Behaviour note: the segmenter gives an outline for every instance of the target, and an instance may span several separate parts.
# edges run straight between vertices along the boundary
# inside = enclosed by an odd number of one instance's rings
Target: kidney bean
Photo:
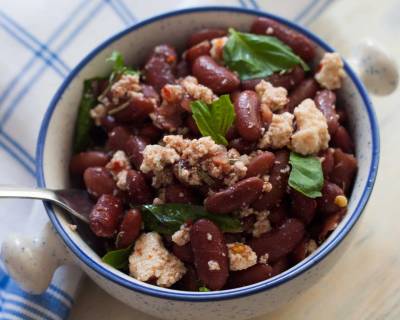
[[[228,265],[228,254],[227,249],[222,232],[219,229],[214,223],[206,219],[199,219],[192,226],[190,234],[191,240],[191,246],[193,251],[195,267],[199,278],[204,284],[208,288],[212,290],[220,290],[225,284],[229,274]]]
[[[89,221],[91,230],[95,233],[96,236],[101,237],[109,238],[113,237],[117,230],[121,215],[122,215],[123,211],[121,200],[119,198],[109,194],[103,194],[97,201],[89,215]]]
[[[307,246],[309,239],[306,235],[301,241],[293,250],[290,255],[290,257],[293,262],[293,263],[297,263],[305,259],[307,255]]]
[[[211,45],[209,41],[204,41],[202,42],[197,44],[193,46],[186,51],[185,58],[188,62],[193,63],[194,60],[199,57],[205,55],[209,55],[210,49],[211,49]]]
[[[338,120],[340,124],[344,126],[345,124],[346,126],[347,122],[348,119],[346,111],[343,109],[341,109],[337,108]]]
[[[206,40],[213,40],[211,39],[222,37],[226,35],[227,33],[228,32],[224,29],[216,28],[205,28],[195,32],[189,37],[188,42],[188,47],[191,47]]]
[[[335,230],[345,215],[347,211],[347,208],[344,208],[331,215],[329,215],[323,223],[320,231],[318,237],[319,242],[323,241],[329,236],[331,232]]]
[[[313,78],[309,78],[304,80],[296,87],[293,90],[289,95],[289,101],[286,107],[289,112],[293,112],[294,109],[304,100],[308,98],[314,98],[314,97],[316,93],[319,88],[318,84]]]
[[[256,85],[262,80],[269,82],[275,87],[283,87],[290,90],[298,85],[304,78],[304,70],[300,66],[296,66],[290,71],[286,72],[282,74],[280,72],[276,73],[264,78],[260,78],[245,80],[241,80],[241,86],[242,90],[255,90]]]
[[[313,59],[315,55],[315,46],[312,41],[305,36],[298,32],[280,23],[268,18],[260,17],[253,22],[251,28],[251,32],[257,34],[268,35],[276,37],[293,49],[293,51],[303,59],[309,61]]]
[[[275,276],[289,269],[290,265],[287,257],[286,256],[282,258],[281,258],[274,263],[272,265],[272,272],[271,277]]]
[[[116,190],[116,186],[112,175],[109,170],[104,167],[88,167],[84,172],[83,178],[88,193],[96,198],[104,194],[112,194]]]
[[[221,66],[216,62],[209,56],[200,56],[193,62],[192,67],[192,73],[198,80],[202,84],[212,89],[214,93],[218,95],[235,91],[240,86],[240,81],[237,75],[226,68]]]
[[[247,167],[246,177],[259,176],[269,173],[269,172],[273,165],[275,160],[275,156],[272,152],[266,151],[264,152],[263,152],[251,159]]]
[[[109,150],[116,151],[121,150],[125,150],[125,148],[126,142],[131,135],[131,134],[127,128],[120,126],[118,126],[113,129],[108,135],[108,139],[106,145],[106,149]]]
[[[82,175],[85,170],[90,167],[103,167],[109,162],[110,158],[106,153],[98,151],[86,151],[88,152],[83,152],[73,155],[70,162],[70,172],[74,175]]]
[[[242,154],[249,154],[256,149],[257,145],[257,143],[255,142],[251,142],[247,141],[242,138],[236,138],[229,141],[229,146],[230,148],[234,148]]]
[[[129,198],[132,204],[147,204],[152,202],[152,191],[146,182],[144,174],[138,171],[132,170],[128,170],[127,177],[127,187]]]
[[[243,235],[240,233],[223,233],[224,239],[225,239],[225,243],[229,244],[230,243],[239,242],[243,242]]]
[[[277,229],[271,231],[262,235],[258,238],[253,238],[249,240],[249,244],[252,249],[256,252],[257,256],[268,254],[268,261],[271,263],[275,262],[281,258],[288,254],[294,249],[304,236],[305,231],[303,223],[299,220],[295,218],[290,218]]]
[[[257,210],[269,210],[276,206],[281,202],[285,195],[288,182],[289,172],[288,168],[289,162],[289,153],[285,150],[280,150],[275,153],[275,162],[272,168],[269,180],[272,186],[271,192],[262,193],[261,197],[253,203],[253,207]]]
[[[334,156],[334,167],[331,174],[331,181],[335,183],[344,190],[345,194],[349,191],[354,179],[357,169],[357,161],[353,155],[344,153],[341,149],[335,149]]]
[[[187,271],[186,272],[182,278],[177,284],[177,287],[182,290],[187,291],[198,291],[199,285],[199,283],[195,269],[192,266],[188,265],[186,267]]]
[[[240,93],[234,104],[236,115],[236,128],[241,137],[249,141],[258,141],[261,136],[260,102],[257,95],[254,91],[247,90]]]
[[[159,92],[165,84],[174,83],[175,81],[174,69],[177,61],[177,57],[175,49],[168,45],[163,44],[155,47],[152,52],[144,67],[144,72],[145,82],[150,85],[151,85]]]
[[[188,188],[180,184],[173,184],[166,187],[165,192],[166,202],[169,203],[180,203],[193,204],[197,201],[192,191]]]
[[[340,195],[344,195],[343,191],[339,186],[334,183],[327,181],[325,181],[323,187],[321,191],[322,195],[322,197],[317,198],[318,210],[320,212],[326,214],[331,214],[340,210],[340,207],[335,204],[335,198]]]
[[[268,215],[268,219],[273,227],[277,228],[281,225],[287,220],[288,216],[289,209],[287,207],[285,203],[281,203],[280,205],[270,210],[270,214]]]
[[[254,215],[250,215],[241,219],[242,228],[243,232],[250,234],[252,233],[254,228],[254,224],[256,221],[256,216]]]
[[[186,126],[190,129],[191,133],[198,137],[199,136],[201,136],[201,134],[199,130],[195,121],[191,115],[189,115],[186,119]]]
[[[158,128],[153,125],[153,124],[150,123],[145,125],[139,130],[138,135],[146,139],[152,143],[154,143],[158,141],[161,137],[162,135],[162,131]]]
[[[106,116],[101,118],[100,121],[101,126],[106,132],[110,132],[111,131],[118,125],[114,117],[109,115]]]
[[[262,191],[263,185],[263,180],[255,177],[252,177],[245,179],[238,182],[232,186],[222,191],[213,194],[209,196],[205,199],[204,205],[206,209],[210,212],[222,214],[230,213],[233,211],[249,205],[258,198]]]
[[[172,244],[172,251],[175,256],[183,262],[192,264],[194,262],[193,251],[190,242],[188,242],[188,243],[182,246],[180,246],[175,243]]]
[[[144,84],[141,84],[141,87],[143,95],[145,98],[154,99],[154,100],[156,103],[158,105],[160,101],[160,97],[156,90],[155,90],[153,86]]]
[[[117,122],[130,124],[130,123],[144,119],[148,114],[154,111],[155,105],[153,99],[145,97],[141,95],[136,95],[131,98],[130,103],[126,107],[119,111],[113,114]]]
[[[124,150],[125,150],[130,161],[134,167],[138,170],[140,169],[140,166],[143,160],[143,152],[145,148],[148,144],[148,141],[142,137],[136,136],[131,135],[128,139],[125,144]]]
[[[338,116],[335,105],[336,101],[336,97],[335,93],[329,90],[323,90],[317,92],[314,99],[316,105],[321,111],[325,117],[327,121],[329,134],[332,136],[338,128],[339,125]]]
[[[341,149],[345,152],[350,154],[354,153],[354,145],[351,137],[347,130],[342,126],[339,126],[336,131],[332,137],[332,142],[333,146],[334,146]]]
[[[139,209],[129,209],[125,214],[122,220],[116,239],[116,246],[118,249],[125,248],[129,247],[137,239],[140,234],[141,229],[142,221],[141,213]]]
[[[243,270],[232,272],[230,274],[227,285],[227,288],[231,289],[232,288],[236,288],[245,286],[260,282],[267,279],[271,277],[273,272],[272,267],[266,264],[257,264],[249,268]]]
[[[190,69],[188,64],[186,60],[182,60],[177,64],[176,69],[176,74],[177,78],[183,78],[189,75],[190,73]]]
[[[310,223],[316,214],[317,202],[316,200],[308,197],[293,189],[292,188],[290,192],[291,202],[291,211],[293,215],[303,221],[306,225]]]
[[[162,103],[161,106],[156,108],[154,112],[154,116],[152,118],[154,125],[163,130],[171,132],[177,130],[181,126],[182,122],[182,115],[184,111],[178,104],[174,104]]]
[[[322,163],[321,163],[324,176],[325,179],[329,178],[334,166],[334,150],[333,148],[329,148],[322,152],[321,156],[323,159]]]

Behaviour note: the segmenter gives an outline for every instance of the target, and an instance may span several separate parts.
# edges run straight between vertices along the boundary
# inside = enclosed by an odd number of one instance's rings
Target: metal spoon
[[[7,186],[0,186],[0,198],[16,198],[37,199],[49,201],[61,208],[66,210],[70,214],[88,224],[89,222],[88,217],[93,205],[85,191],[76,189],[59,190],[55,190],[40,188],[31,188]]]

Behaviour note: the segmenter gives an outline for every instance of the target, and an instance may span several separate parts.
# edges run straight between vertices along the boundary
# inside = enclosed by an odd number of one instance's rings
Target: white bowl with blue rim
[[[270,279],[245,287],[213,292],[188,292],[162,288],[139,281],[103,263],[98,255],[70,227],[68,218],[50,204],[45,204],[48,215],[56,233],[47,232],[43,236],[45,245],[34,249],[39,251],[37,262],[40,268],[32,269],[26,268],[24,272],[18,272],[14,266],[8,266],[10,272],[23,287],[33,292],[39,292],[46,289],[53,273],[60,264],[71,262],[79,266],[101,287],[114,297],[145,313],[165,319],[247,319],[270,311],[287,302],[318,281],[341,257],[355,232],[355,226],[363,211],[371,194],[377,172],[379,156],[379,135],[376,117],[366,90],[355,72],[345,62],[346,78],[338,95],[339,104],[346,106],[351,130],[356,146],[356,154],[359,168],[350,200],[347,214],[338,227],[314,253],[290,269]],[[264,16],[275,20],[296,30],[311,39],[318,48],[315,63],[319,61],[324,52],[333,50],[330,46],[313,34],[298,25],[267,13],[245,9],[222,7],[205,7],[176,11],[145,20],[113,36],[87,55],[69,75],[55,95],[47,111],[42,124],[37,147],[38,171],[38,186],[57,189],[69,187],[69,175],[68,166],[71,155],[73,132],[84,80],[110,72],[110,66],[104,62],[113,50],[121,51],[128,65],[141,65],[153,46],[162,43],[169,43],[180,49],[184,47],[186,39],[193,31],[203,27],[232,27],[244,31],[248,30],[255,17]],[[15,248],[13,260],[23,255]],[[358,66],[362,68],[363,64],[360,60]],[[56,252],[51,257],[50,252]]]

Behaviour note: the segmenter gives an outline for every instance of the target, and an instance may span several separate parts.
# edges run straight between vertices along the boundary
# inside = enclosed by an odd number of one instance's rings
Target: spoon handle
[[[89,223],[88,219],[84,216],[75,210],[67,203],[65,198],[58,192],[53,190],[41,188],[27,187],[22,187],[8,186],[0,185],[0,198],[18,198],[33,199],[44,200],[49,201],[58,206],[64,209],[77,218],[86,223]]]

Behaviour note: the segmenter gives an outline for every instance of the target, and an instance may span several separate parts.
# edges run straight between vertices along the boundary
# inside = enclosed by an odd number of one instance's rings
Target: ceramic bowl
[[[367,93],[358,77],[346,62],[345,67],[347,75],[338,96],[339,104],[345,106],[348,114],[351,131],[356,145],[356,155],[359,165],[358,172],[350,200],[347,214],[336,230],[330,236],[315,252],[298,264],[281,274],[265,281],[241,288],[214,292],[186,292],[162,288],[141,282],[103,263],[100,258],[69,226],[68,218],[51,205],[45,204],[48,215],[57,235],[46,233],[46,245],[41,249],[39,268],[21,267],[21,259],[17,265],[18,248],[14,249],[13,258],[7,266],[11,274],[28,290],[38,292],[46,288],[51,278],[52,273],[58,265],[69,261],[79,266],[101,287],[114,297],[145,313],[165,319],[245,319],[268,312],[285,303],[316,283],[323,274],[327,273],[344,252],[370,196],[377,172],[379,153],[379,142],[377,122]],[[194,30],[204,27],[233,27],[240,30],[248,30],[255,16],[264,16],[275,20],[305,35],[315,43],[318,52],[315,63],[319,61],[324,52],[333,50],[330,46],[312,33],[297,25],[284,19],[265,13],[245,9],[221,7],[209,7],[177,11],[161,15],[141,22],[117,34],[103,43],[85,57],[66,79],[54,97],[46,113],[41,129],[37,148],[38,170],[38,183],[41,187],[54,188],[69,188],[68,164],[71,154],[73,132],[84,79],[107,74],[111,69],[104,61],[114,49],[120,51],[130,65],[141,65],[153,46],[162,43],[170,43],[179,49],[183,48],[186,39]],[[57,241],[62,238],[65,249]],[[50,251],[56,253],[50,258]]]

